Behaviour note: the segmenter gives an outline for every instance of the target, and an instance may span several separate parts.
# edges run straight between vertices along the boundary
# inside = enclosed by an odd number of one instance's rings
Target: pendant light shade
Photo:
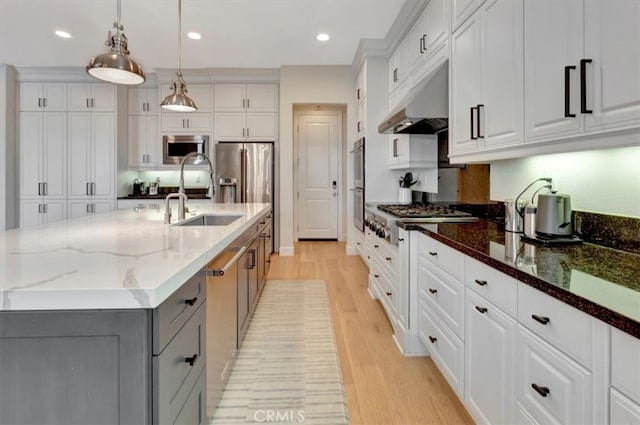
[[[197,110],[197,107],[195,103],[187,94],[186,84],[182,76],[181,69],[181,0],[178,0],[178,38],[177,61],[177,68],[176,75],[172,81],[172,93],[165,97],[160,106],[166,110],[180,112],[192,112]]]
[[[123,32],[124,27],[120,24],[121,14],[120,0],[117,1],[117,21],[113,22],[113,27],[109,33],[105,45],[109,46],[109,51],[98,55],[92,58],[86,68],[88,74],[98,79],[116,84],[131,85],[135,85],[143,83],[146,78],[143,70],[136,62],[129,57],[128,42],[126,35]]]

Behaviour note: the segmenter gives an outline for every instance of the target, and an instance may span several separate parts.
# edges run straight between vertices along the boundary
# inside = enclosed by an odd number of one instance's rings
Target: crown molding
[[[64,83],[73,82],[99,83],[99,80],[87,74],[85,67],[16,67],[17,73],[17,81],[22,82],[59,82]],[[157,76],[153,73],[145,73],[146,80],[143,84],[130,87],[144,87],[157,85]]]
[[[227,82],[280,82],[280,70],[277,68],[205,68],[203,69],[183,69],[182,74],[187,83],[204,83]],[[158,83],[163,84],[170,83],[174,77],[176,72],[176,68],[160,68],[155,70],[157,77]]]
[[[367,58],[387,58],[389,50],[389,46],[386,39],[361,39],[358,45],[352,64],[354,71],[358,72]]]

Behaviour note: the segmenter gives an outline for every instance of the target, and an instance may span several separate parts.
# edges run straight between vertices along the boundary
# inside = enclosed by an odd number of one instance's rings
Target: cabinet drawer
[[[184,404],[173,424],[178,425],[204,425],[208,423],[207,412],[206,371],[203,371]]]
[[[423,257],[419,257],[418,272],[418,286],[419,296],[426,300],[431,310],[462,340],[464,340],[464,286],[448,275],[442,272]]]
[[[397,307],[398,303],[398,295],[396,283],[388,277],[385,272],[380,269],[376,265],[372,270],[373,277],[380,292],[379,296],[380,300],[384,307],[391,322],[395,323],[398,313]]]
[[[464,276],[464,254],[449,247],[433,239],[420,233],[418,243],[418,252],[428,260],[458,280],[463,282]]]
[[[188,397],[197,379],[205,368],[206,360],[205,356],[206,338],[205,332],[206,320],[206,306],[201,306],[159,356],[153,356],[153,362],[154,376],[156,380],[153,384],[155,405],[154,410],[154,418],[158,418],[157,423],[174,423],[173,419],[177,416]]]
[[[206,293],[206,270],[203,268],[192,277],[157,308],[153,310],[153,354],[160,354],[160,353],[204,301]]]
[[[640,340],[632,336],[617,329],[612,329],[611,339],[611,385],[631,399],[640,405]]]
[[[521,326],[518,326],[517,359],[518,368],[517,375],[517,388],[516,392],[519,403],[541,424],[583,424],[592,423],[590,416],[592,405],[592,376],[590,372]]]
[[[590,316],[540,291],[520,282],[518,288],[518,321],[558,348],[589,369],[592,367],[593,320]]]
[[[428,350],[434,362],[440,371],[461,400],[463,399],[464,355],[464,347],[462,342],[436,317],[429,314],[427,305],[424,300],[418,300],[418,330],[419,338]]]
[[[397,252],[398,248],[383,240],[380,240],[375,243],[378,247],[375,252],[378,256],[381,265],[380,267],[385,269],[390,278],[396,281],[398,272],[397,256]]]
[[[464,280],[467,287],[471,288],[477,293],[496,305],[512,316],[516,316],[517,298],[517,289],[518,281],[505,274],[498,271],[472,258],[465,256],[464,263]]]
[[[610,389],[610,425],[640,425],[640,405],[636,404],[614,389]]]

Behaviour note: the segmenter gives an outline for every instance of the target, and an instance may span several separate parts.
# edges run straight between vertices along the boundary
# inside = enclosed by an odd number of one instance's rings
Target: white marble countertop
[[[240,215],[241,218],[226,226],[184,226],[164,225],[164,209],[143,208],[129,209],[94,215],[41,226],[0,232],[0,311],[44,310],[117,309],[152,308],[157,306],[271,208],[270,204],[213,204],[203,200],[190,200],[188,206],[194,212],[187,214],[187,218],[204,213]]]

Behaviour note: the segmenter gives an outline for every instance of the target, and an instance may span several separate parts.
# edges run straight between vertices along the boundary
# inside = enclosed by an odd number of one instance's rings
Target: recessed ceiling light
[[[67,39],[72,37],[71,34],[65,31],[60,30],[56,30],[55,32],[55,36],[56,35],[59,37]]]
[[[200,34],[196,32],[190,32],[187,34],[190,39],[196,40],[200,40],[202,38],[201,34]]]
[[[330,38],[328,34],[324,33],[321,33],[317,35],[317,40],[320,41],[328,41]]]

